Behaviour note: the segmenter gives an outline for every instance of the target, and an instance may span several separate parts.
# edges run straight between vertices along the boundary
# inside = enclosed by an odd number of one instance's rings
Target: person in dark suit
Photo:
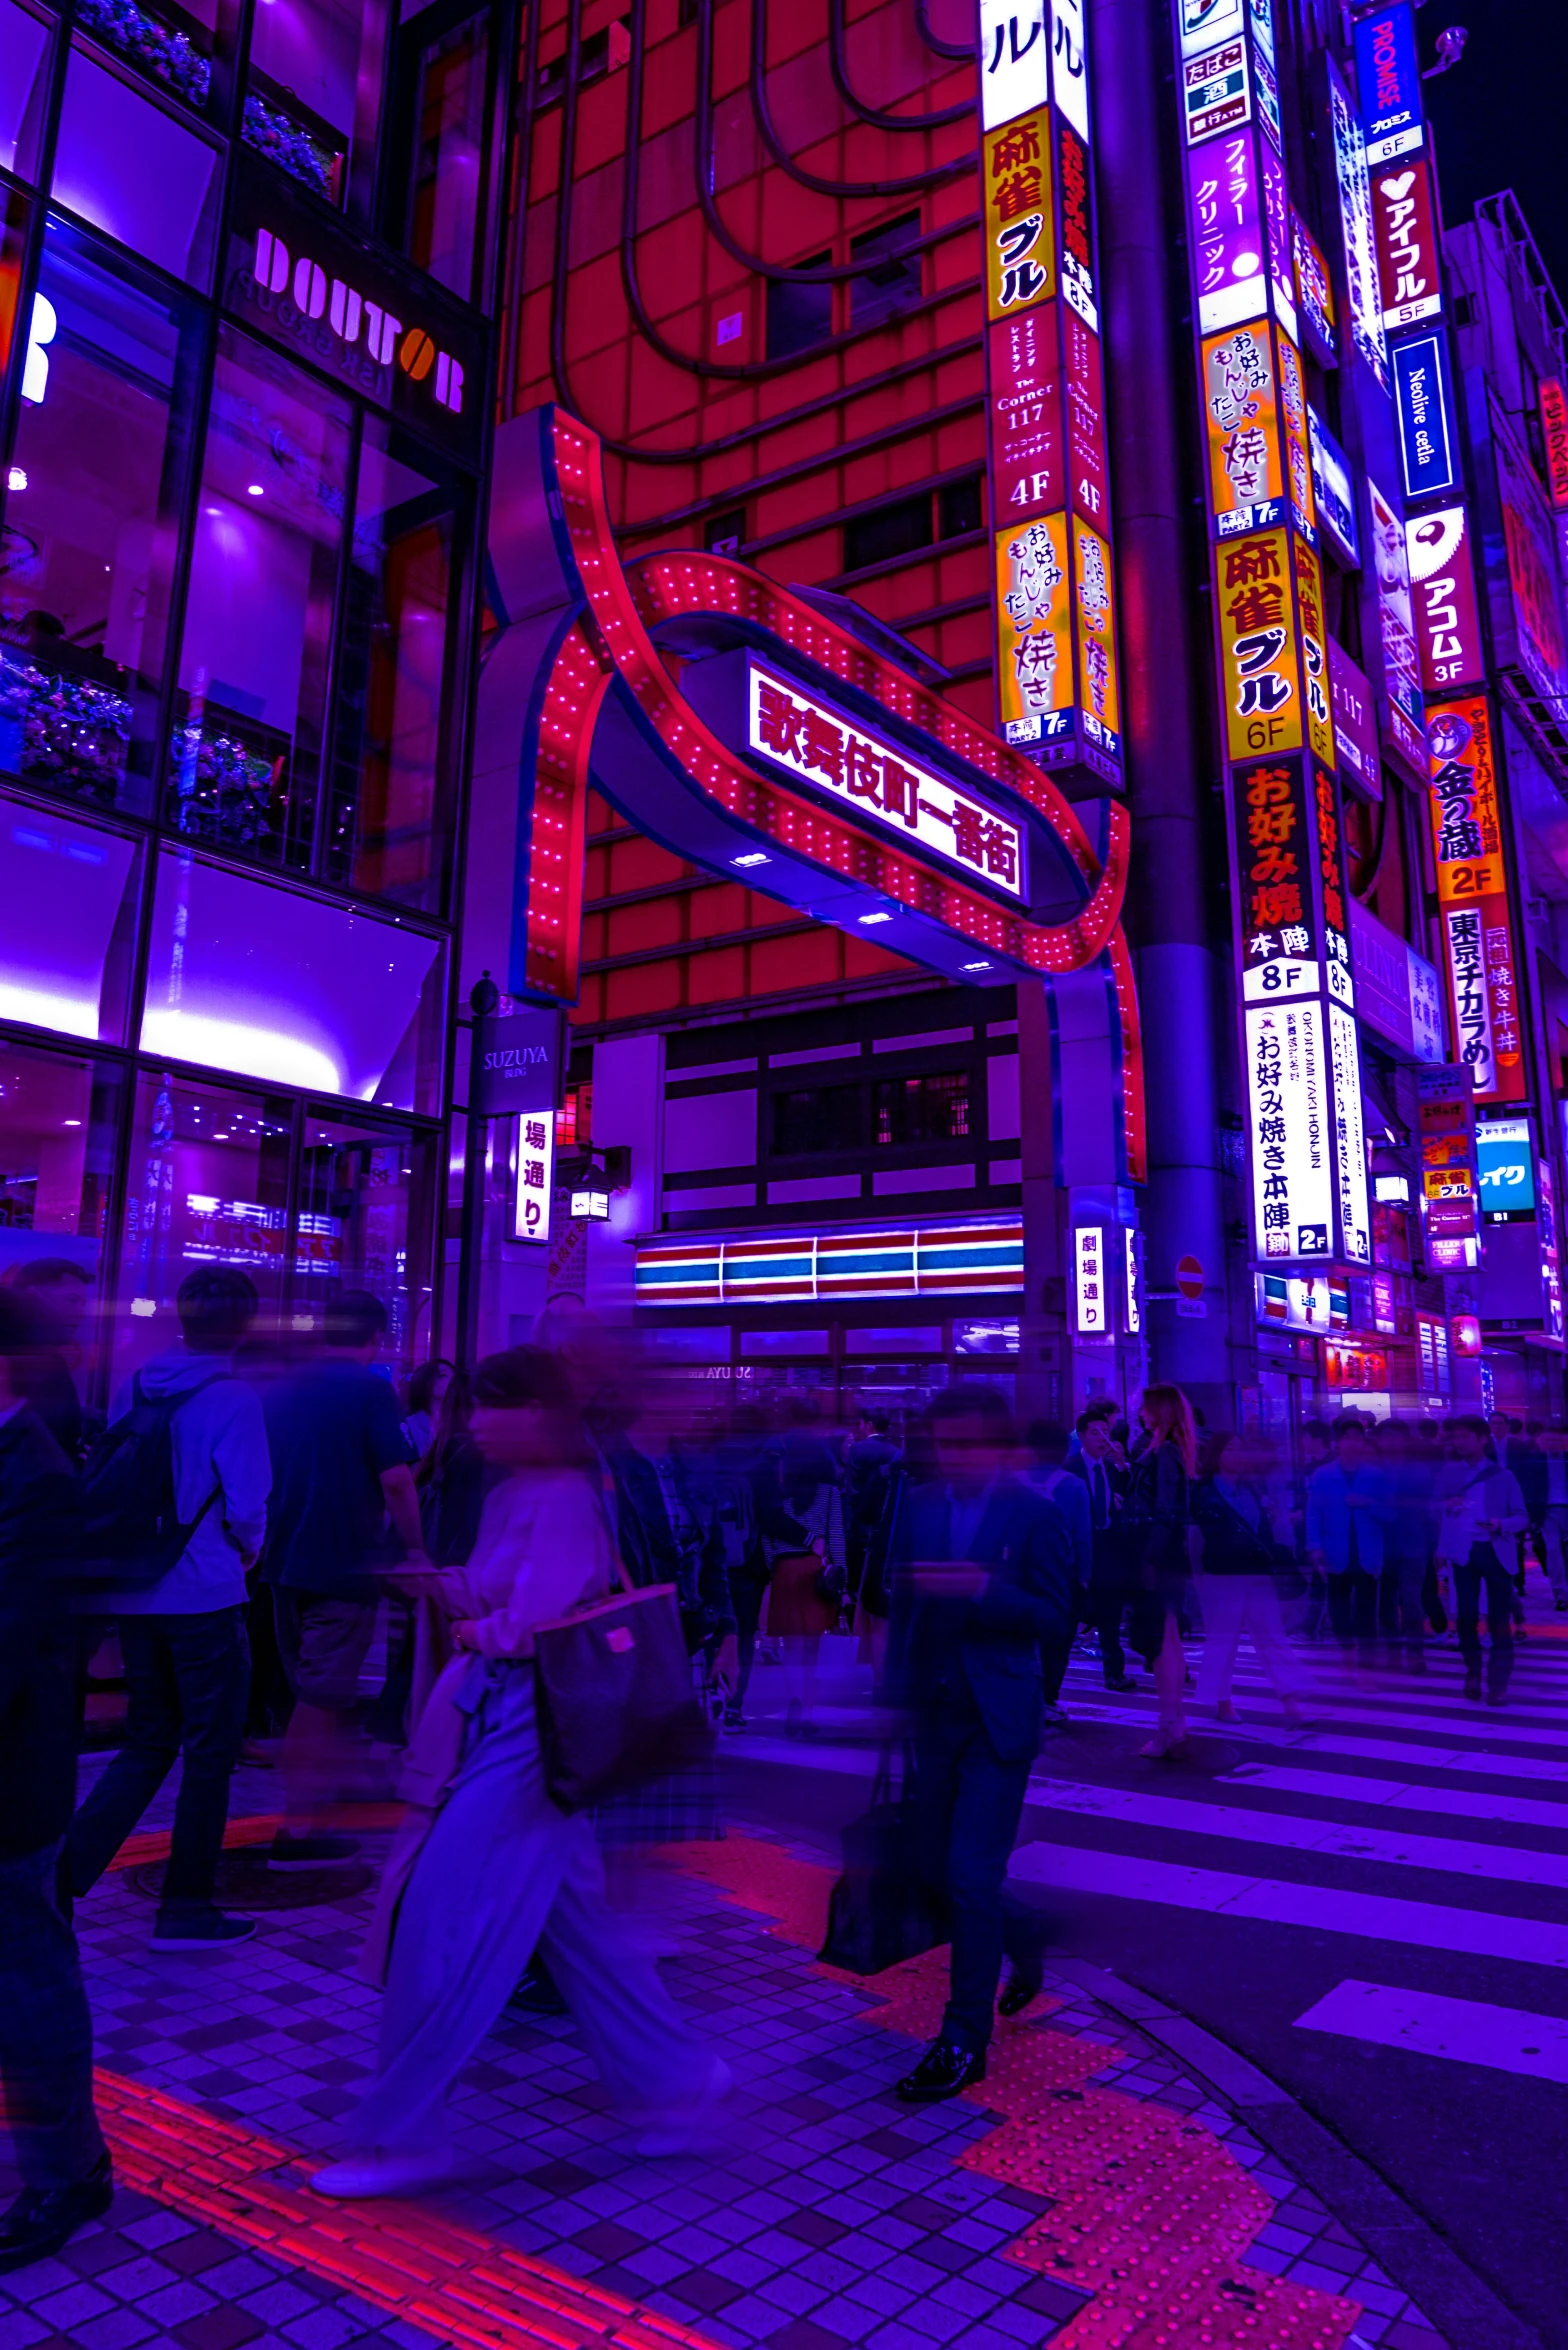
[[[1089,1493],[1091,1532],[1091,1569],[1083,1619],[1097,1631],[1105,1687],[1117,1693],[1135,1692],[1141,1685],[1127,1673],[1120,1628],[1128,1596],[1126,1567],[1118,1523],[1129,1481],[1125,1455],[1114,1439],[1111,1420],[1104,1412],[1090,1409],[1080,1415],[1075,1425],[1080,1449],[1069,1454],[1065,1466],[1084,1481]]]
[[[14,2270],[57,2253],[79,2227],[108,2210],[113,2192],[110,2158],[94,2112],[91,2024],[74,1935],[60,1885],[63,1843],[73,1810],[76,1775],[75,1637],[68,1609],[64,1568],[71,1546],[76,1493],[66,1457],[28,1400],[35,1329],[18,1301],[0,1294],[0,2080],[23,2191],[0,2217],[0,2272]]]
[[[887,1691],[910,1710],[915,1748],[915,1845],[951,1915],[950,1995],[939,2034],[897,2091],[904,2103],[950,2097],[983,2078],[1004,1952],[1014,1963],[1003,2012],[1017,2012],[1040,1986],[1042,1936],[1023,1909],[1004,1910],[1005,1878],[1044,1715],[1040,1651],[1070,1626],[1074,1587],[1071,1549],[1064,1519],[1015,1473],[1016,1439],[1010,1412],[997,1390],[960,1384],[937,1395],[927,1411],[936,1477],[907,1490],[894,1531]]]

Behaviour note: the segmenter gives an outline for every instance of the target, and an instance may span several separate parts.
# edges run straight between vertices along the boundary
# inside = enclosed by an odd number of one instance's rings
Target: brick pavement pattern
[[[507,2013],[460,2082],[453,2116],[465,2166],[460,2183],[421,2206],[327,2206],[308,2195],[308,2172],[337,2151],[338,2121],[372,2070],[378,1994],[351,1974],[368,1900],[263,1915],[255,1941],[219,1955],[152,1954],[152,1906],[125,1871],[108,1876],[78,1912],[123,2179],[113,2211],[50,2261],[0,2281],[0,2350],[133,2350],[164,2342],[207,2350],[419,2350],[436,2341],[523,2346],[714,2344],[740,2350],[923,2350],[952,2341],[966,2350],[1062,2349],[1443,2350],[1436,2334],[1342,2228],[1155,2046],[1064,1982],[1000,2038],[990,2080],[969,2099],[912,2111],[889,2094],[934,2014],[941,1961],[921,1961],[866,1986],[813,1960],[827,1873],[766,1841],[736,1837],[677,1849],[653,1921],[671,1988],[702,2020],[738,2075],[734,2141],[721,2159],[652,2163],[635,2158],[569,2021]],[[244,1772],[235,1808],[264,1809],[266,1778]]]

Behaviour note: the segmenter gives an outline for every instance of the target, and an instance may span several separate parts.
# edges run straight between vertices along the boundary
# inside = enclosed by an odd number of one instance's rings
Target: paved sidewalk
[[[465,2178],[423,2206],[324,2206],[304,2184],[372,2065],[378,1995],[350,1973],[368,1898],[263,1915],[255,1941],[219,1957],[151,1954],[152,1903],[122,1869],[79,1909],[110,2126],[127,2186],[107,2223],[83,2232],[58,2259],[0,2282],[0,2350],[56,2343],[111,2350],[172,2341],[190,2350],[421,2350],[422,2344],[674,2346],[1010,2350],[1053,2341],[1065,2350],[1197,2350],[1200,2343],[1260,2350],[1444,2350],[1437,2337],[1338,2224],[1156,2046],[1064,1979],[998,2039],[987,2084],[956,2104],[912,2113],[889,2094],[940,2007],[942,1961],[936,1954],[864,1986],[814,1962],[828,1874],[756,1832],[676,1850],[651,1919],[675,1995],[702,2014],[740,2081],[734,2143],[721,2161],[637,2162],[569,2022],[508,2016],[467,2071],[456,2106]],[[266,1813],[277,1800],[272,1775],[245,1771],[236,1782],[235,1818]]]

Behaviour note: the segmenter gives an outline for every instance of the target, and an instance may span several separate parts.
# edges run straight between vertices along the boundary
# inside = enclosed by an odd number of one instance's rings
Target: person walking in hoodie
[[[186,1276],[175,1299],[183,1340],[148,1362],[117,1400],[110,1424],[129,1413],[136,1384],[147,1400],[180,1399],[171,1421],[174,1498],[179,1522],[193,1531],[175,1564],[150,1588],[95,1597],[94,1610],[118,1619],[129,1696],[125,1740],[75,1814],[67,1838],[67,1868],[73,1893],[80,1898],[96,1883],[180,1756],[182,1768],[164,1887],[152,1937],[154,1948],[184,1950],[226,1946],[255,1932],[254,1920],[224,1914],[215,1902],[216,1871],[227,1819],[230,1780],[243,1738],[249,1681],[245,1575],[262,1550],[271,1477],[261,1401],[252,1387],[232,1373],[231,1357],[258,1312],[257,1289],[239,1270],[214,1266]]]
[[[1451,1566],[1457,1603],[1458,1639],[1466,1670],[1464,1697],[1476,1702],[1482,1698],[1483,1659],[1479,1631],[1480,1604],[1484,1588],[1490,1645],[1486,1658],[1486,1703],[1504,1704],[1515,1657],[1512,1562],[1516,1541],[1529,1523],[1525,1503],[1514,1471],[1487,1458],[1487,1423],[1477,1415],[1461,1415],[1448,1424],[1453,1458],[1438,1471],[1434,1489],[1438,1561]]]

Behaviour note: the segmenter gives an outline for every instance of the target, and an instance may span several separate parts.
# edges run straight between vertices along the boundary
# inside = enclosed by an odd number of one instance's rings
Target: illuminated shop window
[[[873,1086],[874,1139],[877,1146],[910,1145],[968,1139],[971,1133],[968,1072],[960,1071],[881,1080]]]
[[[134,842],[53,811],[0,796],[0,973],[0,1018],[101,1042],[122,1042],[133,957],[143,852]]]
[[[35,177],[46,92],[50,39],[48,20],[14,0],[0,0],[0,166],[29,181]]]
[[[281,358],[226,327],[221,330],[199,499],[178,680],[181,696],[169,781],[171,825],[194,841],[300,869],[312,859],[339,556],[348,491],[353,412]]]
[[[210,277],[222,177],[220,149],[124,78],[74,44],[68,68],[55,157],[52,191],[54,199],[137,256],[196,286],[206,288]]]
[[[329,204],[342,204],[347,196],[354,148],[370,144],[379,110],[385,12],[377,6],[356,5],[353,0],[256,0],[250,42],[250,68],[241,124],[244,141]],[[356,111],[368,100],[369,120],[360,122]]]
[[[340,1286],[368,1290],[388,1307],[388,1327],[383,1356],[406,1370],[432,1352],[429,1319],[436,1145],[425,1138],[375,1124],[330,1119],[309,1108],[305,1116],[290,1304],[291,1319],[318,1315],[325,1302]]]
[[[456,493],[433,478],[426,458],[374,418],[367,418],[359,462],[351,561],[335,700],[338,726],[325,844],[325,875],[333,881],[430,911],[439,910],[450,809],[444,785],[452,676],[456,667],[454,573],[460,527]]]
[[[440,1099],[444,957],[438,941],[422,933],[167,849],[159,859],[141,1040],[143,1052],[223,1069],[269,1084],[315,1090],[392,1108],[435,1111]]]
[[[19,417],[6,489],[4,566],[0,576],[0,766],[31,784],[106,808],[146,808],[169,600],[168,564],[183,472],[183,441],[197,333],[194,317],[150,293],[79,233],[50,221],[29,320]]]
[[[109,1063],[0,1042],[0,1282],[30,1291],[84,1399],[93,1364],[122,1072]]]

